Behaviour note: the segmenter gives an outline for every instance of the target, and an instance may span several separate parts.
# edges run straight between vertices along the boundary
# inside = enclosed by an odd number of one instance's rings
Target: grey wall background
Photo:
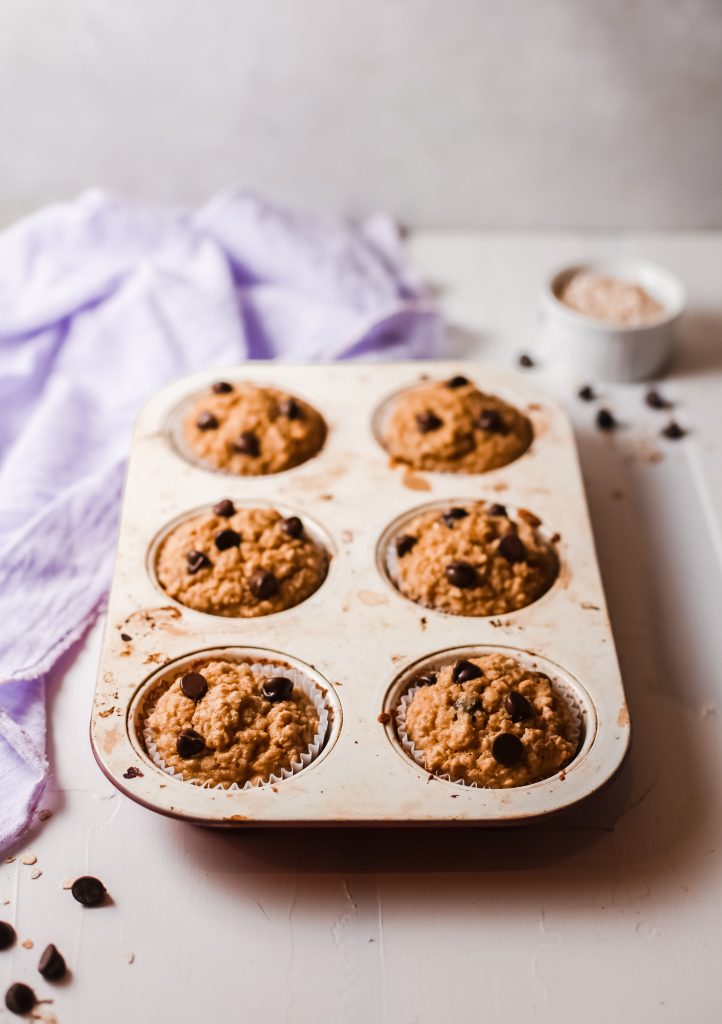
[[[0,222],[96,183],[156,202],[197,203],[228,182],[253,186],[309,207],[359,213],[384,206],[413,226],[476,227],[722,227],[722,0],[121,0],[0,0]]]

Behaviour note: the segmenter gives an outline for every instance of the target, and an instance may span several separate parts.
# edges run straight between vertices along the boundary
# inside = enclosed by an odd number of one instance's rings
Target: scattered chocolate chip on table
[[[93,876],[81,876],[73,882],[71,889],[72,894],[75,900],[86,907],[96,907],[102,904],[106,896],[106,889],[102,882],[97,878]]]

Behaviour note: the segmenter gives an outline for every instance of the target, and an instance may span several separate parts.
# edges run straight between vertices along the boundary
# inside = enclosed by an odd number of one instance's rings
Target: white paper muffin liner
[[[143,728],[143,738],[146,750],[154,764],[167,774],[199,788],[229,791],[239,791],[276,784],[297,774],[306,767],[316,758],[323,748],[329,724],[329,712],[324,700],[323,693],[316,683],[294,668],[268,663],[256,663],[247,665],[258,678],[269,679],[282,673],[284,677],[288,678],[311,699],[318,714],[318,724],[316,732],[310,745],[289,768],[282,768],[280,774],[271,774],[268,778],[254,782],[248,782],[241,786],[234,782],[230,784],[219,783],[213,786],[199,779],[185,779],[182,773],[167,764],[160,754],[146,722]]]
[[[558,679],[551,679],[552,686],[556,694],[564,701],[569,713],[569,728],[568,739],[575,744],[575,753],[570,760],[574,759],[579,748],[583,732],[583,711],[576,693],[571,686]],[[406,730],[406,717],[409,706],[416,692],[424,687],[414,685],[402,695],[396,709],[396,733],[403,749],[423,771],[428,771],[425,765],[424,753],[416,747]],[[468,783],[459,779],[452,779],[448,773],[433,772],[434,777],[468,788],[481,788],[475,782]]]

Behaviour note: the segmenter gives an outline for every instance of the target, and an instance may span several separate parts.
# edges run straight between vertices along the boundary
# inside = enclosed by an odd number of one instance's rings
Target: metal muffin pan
[[[138,417],[127,474],[117,559],[91,720],[91,743],[101,769],[124,794],[155,811],[201,824],[232,827],[298,825],[503,825],[533,820],[575,804],[600,788],[618,770],[629,744],[629,720],[595,552],[573,435],[566,415],[556,403],[522,377],[468,362],[296,366],[262,363],[205,371],[173,384],[152,399]],[[229,791],[204,789],[168,775],[154,765],[144,749],[137,716],[149,689],[176,669],[174,662],[227,649],[240,658],[256,651],[263,660],[297,665],[327,691],[331,720],[324,750],[306,769],[276,785]],[[400,749],[389,712],[424,664],[442,664],[454,655],[498,647],[528,663],[549,664],[574,691],[584,712],[584,735],[577,757],[559,774],[530,786],[501,790],[456,786],[427,774]],[[552,587],[531,606],[497,618],[455,616],[417,606],[395,590],[380,562],[380,544],[391,523],[422,505],[492,500],[535,512],[547,536],[558,534],[559,575]],[[171,524],[225,497],[244,504],[272,505],[302,516],[316,537],[330,539],[332,565],[320,589],[299,606],[269,616],[243,619],[209,615],[182,606],[159,591],[152,564],[158,541]],[[389,397],[426,379],[444,379],[460,373],[526,412],[535,430],[531,448],[515,462],[484,474],[429,473],[394,464],[378,441]],[[240,477],[218,473],[184,457],[176,444],[178,408],[217,379],[253,381],[300,394],[317,408],[329,427],[322,452],[301,466],[270,476]]]

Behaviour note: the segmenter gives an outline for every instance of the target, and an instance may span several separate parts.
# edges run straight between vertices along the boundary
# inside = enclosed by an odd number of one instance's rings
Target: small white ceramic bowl
[[[541,296],[541,328],[539,342],[540,352],[551,365],[561,365],[590,380],[623,381],[638,381],[656,376],[670,364],[677,346],[677,327],[686,303],[684,288],[674,275],[662,268],[643,260],[610,259],[566,266],[554,272],[543,285]],[[640,285],[665,308],[665,314],[651,324],[640,326],[624,326],[597,319],[578,312],[561,302],[558,296],[560,287],[572,276],[582,270],[633,282]]]

